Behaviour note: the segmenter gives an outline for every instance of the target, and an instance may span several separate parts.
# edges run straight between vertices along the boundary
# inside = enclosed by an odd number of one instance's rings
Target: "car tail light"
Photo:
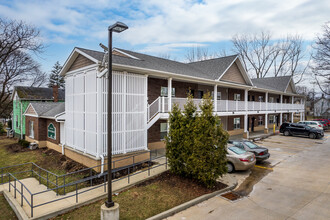
[[[321,127],[323,126],[319,125],[317,126]]]
[[[264,155],[264,152],[262,152],[257,155],[261,156]]]
[[[247,159],[239,158],[240,161],[245,162],[249,162],[249,160]]]

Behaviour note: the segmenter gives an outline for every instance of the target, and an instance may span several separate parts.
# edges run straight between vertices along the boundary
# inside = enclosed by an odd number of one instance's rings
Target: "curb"
[[[175,207],[163,212],[151,217],[146,219],[147,220],[159,220],[164,219],[173,215],[177,213],[185,210],[193,206],[211,198],[216,196],[217,195],[230,190],[234,189],[238,185],[237,181],[231,186],[229,186],[221,190],[213,192],[209,194],[203,195],[187,202]]]

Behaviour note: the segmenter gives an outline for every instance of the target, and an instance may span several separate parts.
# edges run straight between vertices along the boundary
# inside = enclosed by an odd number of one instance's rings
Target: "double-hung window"
[[[217,92],[217,100],[221,100],[221,92]],[[211,94],[212,98],[214,98],[214,94],[213,90]]]
[[[167,97],[168,95],[168,87],[161,87],[161,96]],[[175,88],[172,88],[172,97],[175,97]]]
[[[161,140],[165,139],[165,136],[167,136],[168,130],[168,123],[160,123],[160,138]]]
[[[34,122],[33,121],[29,121],[29,137],[34,138]]]
[[[274,115],[270,115],[269,118],[269,124],[274,124],[275,122],[275,116]]]
[[[258,123],[259,127],[261,125],[263,125],[263,116],[258,116]]]
[[[263,96],[259,96],[259,102],[263,102]]]
[[[236,101],[240,101],[241,99],[241,94],[235,93],[234,96],[234,100]]]
[[[234,129],[240,129],[240,118],[234,118]]]

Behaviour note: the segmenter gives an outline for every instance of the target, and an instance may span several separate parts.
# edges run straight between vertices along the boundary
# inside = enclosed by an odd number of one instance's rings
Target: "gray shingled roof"
[[[23,86],[15,86],[14,89],[17,93],[18,97],[23,100],[53,100],[53,88],[32,87]],[[65,98],[65,93],[64,89],[58,89],[58,99],[60,100],[64,100]]]
[[[185,63],[179,62],[157,57],[144,54],[122,49],[117,49],[123,52],[135,57],[139,59],[128,58],[123,56],[113,55],[113,63],[118,64],[137,67],[150,69],[184,75],[214,80],[218,79],[223,72],[223,71],[227,69],[237,55],[230,56],[226,57],[218,58],[206,61],[202,61],[191,63]],[[102,61],[104,53],[102,52],[95,51],[82,48],[76,48],[87,54],[100,61]]]
[[[259,78],[251,79],[254,85],[255,86],[259,88],[274,90],[282,92],[285,92],[285,90],[291,78],[291,76],[281,76],[279,77],[275,77]]]
[[[231,55],[233,56],[229,56],[218,58],[206,60],[195,62],[188,63],[188,65],[200,70],[201,71],[205,72],[208,75],[213,79],[218,79],[223,72],[229,67],[232,62],[236,59],[237,55]]]
[[[57,115],[61,113],[65,112],[65,103],[63,102],[31,102],[31,104],[34,109],[40,118],[41,117],[53,118]]]

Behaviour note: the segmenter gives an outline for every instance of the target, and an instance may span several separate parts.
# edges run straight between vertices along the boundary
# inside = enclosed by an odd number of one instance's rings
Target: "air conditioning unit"
[[[34,150],[38,148],[38,144],[36,143],[30,143],[29,148],[30,150]]]

